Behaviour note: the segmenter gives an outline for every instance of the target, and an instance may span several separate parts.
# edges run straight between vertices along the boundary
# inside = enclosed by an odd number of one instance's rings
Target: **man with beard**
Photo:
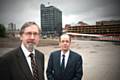
[[[21,45],[17,48],[7,53],[3,56],[0,59],[0,79],[3,80],[44,80],[44,57],[43,53],[42,53],[35,49],[36,46],[38,46],[40,38],[40,33],[41,31],[38,25],[34,22],[26,22],[22,27],[20,31],[20,35]]]
[[[60,50],[55,51],[51,53],[48,63],[47,71],[45,72],[47,72],[47,76],[48,80],[81,80],[83,75],[83,71],[82,64],[83,64],[81,55],[79,55],[79,54],[75,52],[70,49],[71,42],[71,38],[68,34],[64,34],[60,36],[59,41]]]

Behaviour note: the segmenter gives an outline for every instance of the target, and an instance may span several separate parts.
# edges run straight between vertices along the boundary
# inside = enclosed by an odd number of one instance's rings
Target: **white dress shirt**
[[[30,56],[29,56],[31,52],[28,51],[24,45],[25,44],[21,44],[21,47],[25,56],[30,69],[33,74],[31,63],[31,59]],[[35,56],[35,50],[34,50],[32,52]]]
[[[69,56],[70,50],[69,50],[65,53],[62,52],[64,51],[61,51],[61,54],[60,63],[62,63],[63,56],[62,55],[64,54],[65,56],[65,66],[66,68]]]

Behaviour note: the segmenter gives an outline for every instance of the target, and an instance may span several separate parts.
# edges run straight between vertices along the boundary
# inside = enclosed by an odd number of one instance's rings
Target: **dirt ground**
[[[20,42],[19,38],[0,38],[0,48],[12,48],[16,47],[20,45]],[[54,45],[58,45],[58,41],[53,39],[41,39],[40,42],[39,46],[43,46]]]

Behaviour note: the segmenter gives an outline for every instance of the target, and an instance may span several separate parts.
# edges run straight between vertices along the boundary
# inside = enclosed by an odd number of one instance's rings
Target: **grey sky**
[[[120,19],[120,8],[119,10],[120,1],[118,0],[1,0],[0,3],[0,23],[2,23],[6,25],[11,22],[15,23],[19,28],[25,21],[36,21],[40,26],[40,4],[42,3],[48,6],[48,2],[50,2],[49,6],[50,5],[52,5],[58,8],[62,11],[63,17],[63,27],[66,24],[70,24],[77,23],[79,21],[83,21],[89,24],[95,24],[96,21],[103,20],[113,20]]]

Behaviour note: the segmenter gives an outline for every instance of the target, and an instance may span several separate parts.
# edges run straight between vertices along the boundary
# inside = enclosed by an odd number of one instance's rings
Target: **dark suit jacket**
[[[18,48],[7,53],[2,57],[0,59],[0,80],[33,80],[33,77],[29,67],[26,59],[24,54],[23,53],[22,49],[21,48],[20,46],[19,48]],[[39,69],[40,78],[42,78],[39,80],[44,80],[44,55],[40,52],[36,50],[35,49],[35,54],[36,62],[38,63]]]
[[[60,57],[61,51],[60,50],[58,51],[52,52],[50,56],[48,64],[47,71],[46,70],[48,80],[81,80],[83,73],[82,62],[83,64],[82,59],[82,57],[76,53],[72,51],[70,51],[70,53],[67,64],[66,68],[64,72],[64,73],[61,74],[60,67]]]

